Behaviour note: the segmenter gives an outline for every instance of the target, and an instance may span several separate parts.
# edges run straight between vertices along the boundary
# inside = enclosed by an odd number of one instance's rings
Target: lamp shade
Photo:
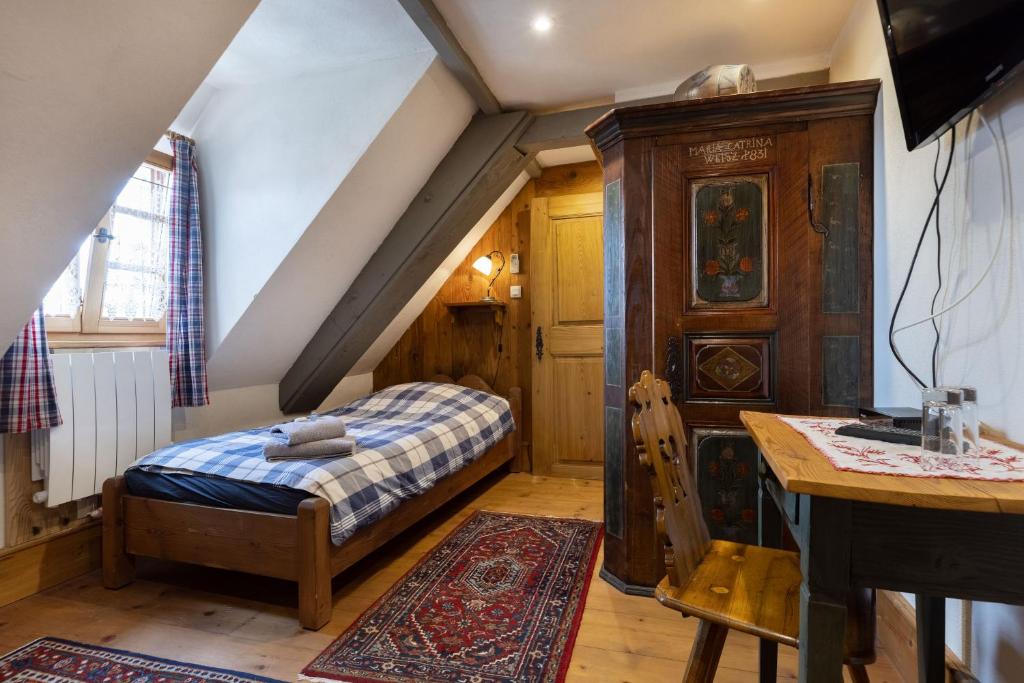
[[[493,265],[490,256],[482,256],[474,261],[473,268],[485,275],[490,275]]]

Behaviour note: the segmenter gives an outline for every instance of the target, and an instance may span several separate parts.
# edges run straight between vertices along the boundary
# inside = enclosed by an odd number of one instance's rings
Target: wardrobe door
[[[808,142],[805,123],[776,126],[710,131],[662,137],[652,151],[654,240],[655,355],[657,372],[667,377],[687,429],[689,454],[712,537],[743,542],[757,542],[757,449],[738,421],[741,409],[805,414],[810,404],[807,362],[809,243],[811,230],[806,211]]]

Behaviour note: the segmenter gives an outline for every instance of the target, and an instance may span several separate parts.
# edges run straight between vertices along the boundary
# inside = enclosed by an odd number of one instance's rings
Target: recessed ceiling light
[[[552,19],[547,15],[542,14],[535,17],[531,23],[533,30],[539,33],[544,33],[549,31],[553,25]]]

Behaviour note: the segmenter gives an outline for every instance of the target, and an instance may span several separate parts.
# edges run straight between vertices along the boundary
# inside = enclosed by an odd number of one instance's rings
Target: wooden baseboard
[[[889,658],[906,683],[917,681],[916,637],[916,616],[914,608],[903,596],[895,592],[879,590],[877,594],[877,628],[879,644],[886,652]],[[966,667],[947,646],[946,653],[947,682],[956,683],[964,683],[977,680],[969,672]]]
[[[99,568],[101,563],[101,527],[97,521],[86,525],[60,532],[0,551],[0,601],[0,607],[29,596],[63,582]]]

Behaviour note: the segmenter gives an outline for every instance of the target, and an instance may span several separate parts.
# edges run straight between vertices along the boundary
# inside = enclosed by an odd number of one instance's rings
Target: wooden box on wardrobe
[[[624,591],[647,593],[664,574],[662,552],[656,540],[651,487],[632,446],[627,391],[645,368],[667,378],[686,425],[689,455],[712,536],[751,542],[757,538],[757,452],[739,423],[739,410],[761,410],[794,414],[849,415],[872,400],[872,188],[873,119],[879,82],[862,81],[615,109],[587,129],[603,159],[605,189],[605,557],[601,575]]]

